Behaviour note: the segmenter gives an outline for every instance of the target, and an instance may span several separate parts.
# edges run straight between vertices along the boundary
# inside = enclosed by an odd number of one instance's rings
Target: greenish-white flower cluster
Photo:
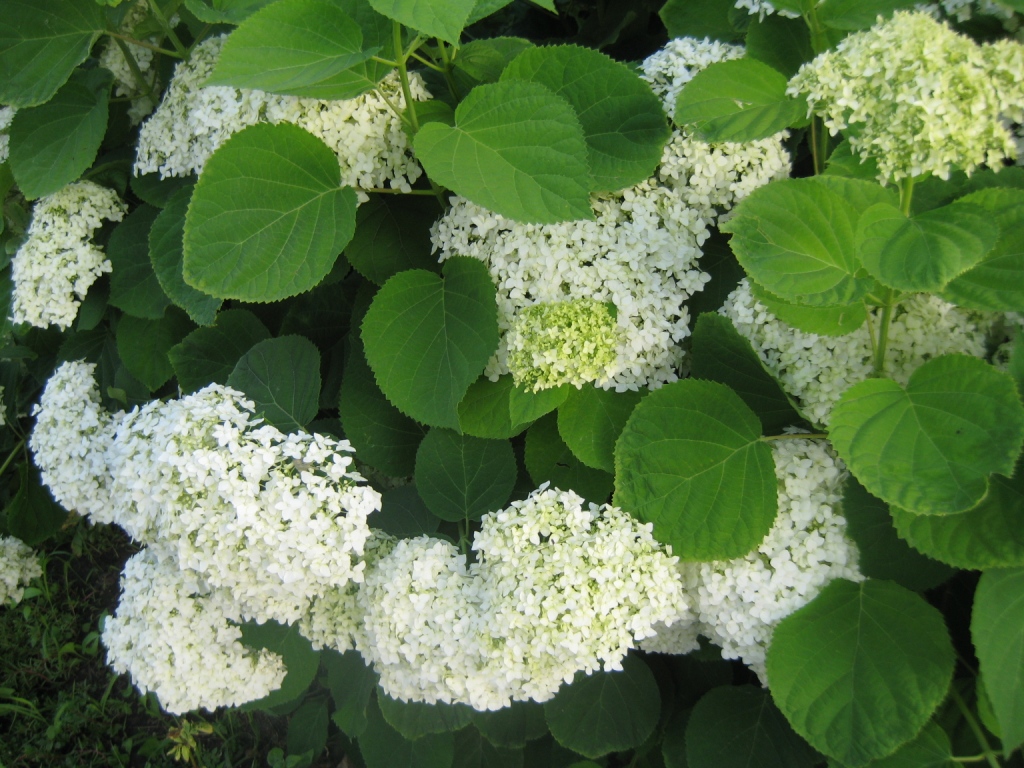
[[[788,394],[795,398],[804,415],[814,423],[827,425],[833,407],[847,388],[870,377],[873,372],[873,349],[870,329],[867,323],[851,333],[843,336],[826,336],[801,331],[779,320],[752,295],[748,281],[744,280],[729,296],[720,311],[751,344],[756,353]],[[885,357],[885,374],[905,386],[911,373],[925,361],[938,355],[958,353],[982,357],[986,354],[986,335],[1000,315],[961,309],[932,295],[918,294],[908,299],[893,312]],[[878,327],[880,310],[872,310],[872,326]]]
[[[316,604],[302,627],[315,643],[343,651],[355,647],[380,675],[380,685],[388,695],[402,700],[465,703],[478,709],[500,709],[514,700],[547,700],[577,673],[619,669],[626,652],[654,633],[654,625],[686,619],[681,583],[675,572],[676,559],[651,536],[651,529],[616,507],[588,505],[575,493],[558,491],[544,485],[525,500],[484,516],[473,544],[477,560],[471,563],[450,543],[425,536],[380,544],[369,562],[364,582]]]
[[[350,444],[323,435],[300,432],[285,434],[254,416],[254,404],[226,386],[214,385],[177,400],[152,402],[128,413],[109,414],[101,407],[92,363],[65,362],[52,376],[35,411],[37,422],[29,442],[43,479],[59,502],[99,522],[115,522],[156,553],[144,561],[164,569],[169,561],[182,575],[154,574],[154,582],[199,584],[178,599],[219,594],[224,598],[202,616],[230,635],[228,620],[291,623],[306,615],[313,600],[363,578],[363,549],[368,538],[367,515],[380,508],[380,496],[353,471]],[[135,616],[134,635],[109,645],[112,664],[143,673],[144,687],[156,691],[167,708],[214,707],[264,695],[250,691],[243,677],[235,680],[234,693],[227,695],[221,677],[232,674],[217,666],[226,656],[212,653],[205,669],[197,659],[176,670],[170,661],[154,668],[150,655],[168,653],[157,604],[125,587],[132,604],[116,615]],[[125,574],[129,583],[144,577],[133,572]],[[192,698],[178,690],[185,682]],[[201,600],[192,611],[206,610]]]
[[[34,579],[42,576],[42,569],[36,553],[21,540],[12,536],[0,536],[0,607],[16,605],[23,599],[25,587]]]
[[[164,710],[178,714],[201,708],[213,710],[221,706],[234,706],[263,697],[280,687],[287,671],[280,655],[266,650],[255,651],[241,644],[241,629],[230,620],[236,617],[232,596],[229,590],[212,590],[196,573],[181,570],[173,558],[154,548],[147,548],[126,561],[121,580],[121,596],[115,616],[105,618],[101,636],[110,666],[118,673],[128,673],[141,692],[155,692]]]
[[[1017,148],[1007,121],[1020,121],[1024,76],[1024,54],[1020,43],[1009,41],[980,45],[923,12],[896,12],[891,19],[845,38],[833,49],[804,64],[788,85],[789,95],[807,98],[810,113],[820,114],[832,134],[848,129],[850,146],[857,155],[877,161],[881,183],[932,174],[945,179],[955,167],[969,173],[982,163],[998,170],[1004,159],[1016,157]]]
[[[970,20],[977,14],[991,16],[1007,21],[1012,20],[1015,14],[1014,9],[1008,5],[994,0],[940,0],[940,2],[925,3],[916,6],[918,10],[925,11],[938,18],[947,17],[958,22],[964,22]]]
[[[534,391],[556,387],[564,383],[594,382],[599,386],[607,382],[608,372],[614,370],[619,332],[613,312],[606,303],[584,298],[570,301],[536,304],[526,307],[516,315],[508,335],[508,366],[517,386]]]
[[[341,169],[341,183],[360,189],[391,187],[407,192],[423,172],[412,155],[410,144],[399,117],[388,105],[388,101],[401,111],[406,106],[397,73],[390,74],[372,91],[350,100],[326,101],[223,86],[202,86],[213,71],[226,37],[206,39],[194,49],[189,60],[178,65],[161,103],[140,130],[135,173],[142,174],[157,172],[163,177],[199,174],[212,153],[235,133],[256,123],[293,123],[322,140],[337,155]],[[420,75],[410,73],[410,89],[415,101],[431,98]]]
[[[27,238],[13,258],[11,275],[14,283],[11,316],[14,323],[26,323],[43,328],[54,325],[66,330],[73,323],[81,303],[90,287],[101,274],[112,271],[104,252],[91,241],[94,233],[106,221],[121,221],[127,208],[114,191],[89,181],[79,181],[66,186],[52,195],[42,198],[34,205]]]
[[[501,341],[485,372],[492,380],[507,372],[543,388],[567,381],[579,386],[589,382],[618,391],[658,386],[676,379],[684,358],[680,342],[690,334],[686,301],[710,279],[698,266],[702,246],[708,236],[708,227],[751,191],[790,172],[789,158],[781,144],[782,135],[747,144],[699,142],[677,129],[664,150],[654,176],[621,192],[592,195],[593,220],[544,225],[515,222],[458,197],[433,229],[433,240],[442,260],[459,254],[484,261],[497,288]],[[742,47],[683,38],[675,41],[643,63],[643,75],[671,115],[677,94],[693,74],[712,63],[742,56]],[[600,352],[600,359],[580,360],[575,339],[556,345],[550,341],[565,330],[563,317],[578,317],[592,328],[608,326],[607,319],[578,309],[599,304],[614,306],[615,352]],[[530,310],[537,305],[574,304],[577,308]],[[597,335],[582,340],[600,351]],[[526,371],[533,360],[541,365],[533,375]],[[597,334],[610,343],[610,330]]]
[[[7,106],[0,106],[0,164],[6,162],[9,156],[9,129],[12,121],[17,110],[13,107]]]

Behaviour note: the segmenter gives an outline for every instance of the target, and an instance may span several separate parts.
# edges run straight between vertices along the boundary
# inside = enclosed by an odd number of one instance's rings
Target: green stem
[[[453,57],[449,57],[447,47],[443,40],[438,39],[437,41],[443,65],[443,73],[450,92],[453,98],[457,101],[461,100],[461,96],[459,90],[452,74],[453,66]]]
[[[138,86],[140,93],[144,96],[148,96],[152,94],[152,85],[146,79],[129,48],[127,44],[122,40],[115,37],[114,41],[119,47]]]
[[[874,346],[874,356],[873,367],[875,376],[880,377],[884,375],[885,359],[889,329],[891,322],[893,306],[890,291],[889,296],[887,301],[882,308],[882,314],[880,319],[877,340]]]
[[[16,445],[0,467],[0,475],[1,477],[13,460],[24,446],[25,442],[23,437]]]
[[[175,51],[169,50],[156,45],[127,36],[112,30],[106,30],[105,33],[118,41],[123,41],[127,43],[151,50],[158,53],[179,59],[185,58],[184,53],[179,53]]]
[[[184,58],[187,54],[186,47],[183,45],[159,7],[157,0],[149,0],[149,4],[155,17],[166,35],[178,53]]]
[[[900,208],[904,215],[909,217],[911,214],[911,206],[916,178],[912,177],[907,177],[902,180],[899,185],[900,189]]]
[[[816,7],[812,6],[804,16],[805,22],[809,28],[813,53],[817,55],[825,51],[829,48],[829,43],[825,26],[819,20]]]
[[[391,60],[387,59],[377,56],[371,56],[370,60],[395,69],[398,65],[396,61]]]
[[[951,697],[956,704],[977,739],[983,750],[983,756],[992,768],[1001,768],[1000,764],[996,758],[994,753],[990,746],[981,726],[957,690],[954,682],[950,689]]]
[[[813,166],[815,175],[820,175],[824,170],[825,164],[828,154],[828,132],[821,117],[814,115],[811,120],[810,129],[810,146],[812,154]]]
[[[442,67],[427,59],[417,53],[412,53],[410,58],[413,58],[425,66],[433,70],[447,75],[446,70]]]
[[[468,520],[463,520],[458,522],[459,538],[459,548],[462,554],[468,556],[470,550],[469,533],[469,524]]]
[[[969,763],[982,762],[986,760],[986,754],[980,754],[982,755],[968,756],[955,756],[951,757],[952,760],[959,763]]]
[[[767,442],[767,441],[793,439],[827,439],[828,437],[827,433],[789,433],[770,436],[762,436],[759,440]]]
[[[414,133],[419,132],[419,122],[411,92],[408,75],[407,64],[408,57],[412,54],[402,52],[397,62],[400,80],[409,121]],[[402,51],[402,27],[399,22],[393,21],[393,33],[395,51]]]

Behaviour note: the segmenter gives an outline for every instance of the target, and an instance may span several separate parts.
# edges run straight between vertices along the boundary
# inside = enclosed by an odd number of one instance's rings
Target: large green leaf
[[[380,390],[366,361],[361,345],[354,345],[347,360],[340,391],[339,414],[345,433],[363,462],[391,476],[403,477],[413,474],[416,451],[425,434],[425,429],[392,405]]]
[[[511,389],[509,395],[509,413],[512,424],[516,426],[530,423],[553,411],[567,399],[571,385],[564,384],[559,387],[541,390],[536,392],[517,387]]]
[[[421,197],[384,194],[376,196],[359,207],[355,233],[344,253],[356,271],[379,286],[399,272],[410,269],[440,270],[437,259],[431,252],[430,228],[440,213],[436,200]]]
[[[380,46],[368,47],[364,41],[362,28],[338,3],[327,0],[277,0],[248,17],[228,38],[206,85],[225,85],[326,100],[351,98],[351,75],[336,79],[337,74],[365,61],[380,51]]]
[[[511,375],[501,376],[497,381],[490,381],[485,375],[472,384],[458,407],[461,430],[466,434],[476,437],[494,439],[507,439],[523,432],[528,424],[513,424],[510,414],[510,395],[514,388]]]
[[[576,457],[586,465],[610,473],[614,472],[614,446],[631,413],[644,395],[638,391],[616,392],[612,390],[599,389],[591,385],[586,385],[580,389],[570,389],[565,402],[559,407],[557,421],[560,436]]]
[[[280,687],[263,698],[240,706],[243,711],[266,710],[295,700],[308,689],[319,668],[320,653],[313,650],[309,641],[300,635],[296,625],[284,625],[272,620],[262,624],[246,623],[241,625],[242,636],[241,641],[244,645],[256,649],[264,648],[281,655],[287,669],[287,673]]]
[[[609,473],[586,466],[575,455],[559,436],[556,416],[552,414],[539,419],[527,432],[525,450],[525,465],[531,479],[537,487],[546,481],[562,490],[571,490],[593,503],[600,504],[606,502],[613,489],[613,477]]]
[[[849,334],[863,326],[867,318],[867,310],[865,304],[861,301],[845,306],[814,307],[786,301],[771,293],[753,281],[750,281],[751,292],[755,299],[761,303],[778,319],[785,323],[805,332],[829,336],[841,336]]]
[[[430,535],[436,532],[441,522],[427,507],[421,498],[415,485],[411,483],[386,490],[382,495],[380,511],[375,513],[372,519],[373,527],[399,538],[413,538],[425,534]]]
[[[923,727],[947,693],[956,657],[942,615],[918,595],[891,582],[869,580],[858,584],[838,579],[827,586],[814,600],[786,618],[775,629],[766,662],[772,696],[795,730],[817,749],[851,768],[858,768],[887,755],[915,736]]]
[[[428,734],[414,741],[405,738],[386,721],[375,698],[366,709],[367,724],[359,739],[359,750],[367,768],[395,768],[399,766],[406,768],[450,768],[454,757],[454,739],[452,733],[438,733]]]
[[[330,650],[325,650],[323,656],[324,665],[327,672],[327,682],[334,704],[332,718],[345,734],[351,738],[358,737],[367,726],[367,709],[371,698],[377,686],[378,676],[357,651],[351,650],[343,654]]]
[[[928,723],[918,736],[902,746],[891,755],[871,762],[867,768],[959,768],[962,764],[954,760],[952,747],[949,737],[943,729],[933,721]]]
[[[93,0],[3,0],[0,4],[0,89],[0,103],[18,107],[33,106],[48,101],[67,80],[76,66],[87,58],[94,42],[105,26],[102,10]]]
[[[36,547],[58,532],[68,517],[68,511],[64,509],[54,500],[50,491],[42,482],[38,471],[34,466],[26,462],[17,466],[20,482],[17,491],[4,511],[7,532],[31,547]]]
[[[987,210],[992,220],[999,226],[1001,233],[995,245],[981,262],[949,283],[941,297],[958,305],[976,309],[999,311],[1024,311],[1024,189],[988,188],[961,198],[962,202],[979,206]]]
[[[975,594],[971,623],[971,634],[990,702],[1000,727],[1004,750],[1007,755],[1024,742],[1024,568],[986,571],[981,577]]]
[[[698,38],[705,37],[729,42],[741,39],[742,33],[734,27],[730,20],[735,4],[735,0],[668,0],[658,12],[671,38],[690,36]]]
[[[990,479],[988,494],[978,505],[964,512],[952,515],[916,515],[894,506],[890,509],[898,534],[917,550],[929,556],[958,568],[982,570],[992,568],[1020,567],[1024,565],[1024,498],[1024,461],[1018,461],[1014,477],[1009,479],[994,474]]]
[[[548,731],[542,704],[530,700],[525,701],[512,701],[509,707],[493,711],[473,711],[472,716],[473,722],[477,729],[496,747],[515,749],[524,747],[527,743],[543,736]]]
[[[777,382],[766,370],[747,339],[741,336],[729,319],[715,313],[705,313],[699,317],[693,332],[691,351],[691,376],[721,383],[731,387],[757,415],[766,434],[780,434],[785,427],[800,423],[801,417]]]
[[[317,416],[321,383],[320,372],[320,354],[314,344],[303,336],[283,336],[258,342],[239,360],[228,379],[228,385],[242,392],[255,403],[257,413],[265,418],[267,422],[286,432],[300,431]]]
[[[340,186],[340,170],[336,156],[321,141],[299,127],[286,123],[276,125],[258,124],[233,135],[211,156],[194,191],[185,222],[184,247],[184,275],[186,283],[211,296],[263,302],[277,301],[313,288],[326,276],[354,232],[356,197],[350,188]]]
[[[112,232],[105,250],[112,266],[109,303],[128,314],[139,318],[157,320],[161,318],[171,302],[160,286],[149,257],[149,232],[159,213],[159,209],[143,204],[130,213]]]
[[[517,477],[517,467],[511,444],[506,440],[491,440],[457,434],[446,429],[432,429],[422,441],[417,452],[415,470],[415,478],[419,493],[429,509],[441,519],[454,522],[480,519],[485,513],[502,509],[509,499]]]
[[[471,720],[472,709],[464,704],[448,704],[441,702],[432,704],[416,701],[403,701],[390,697],[378,687],[377,702],[384,719],[405,738],[415,740],[430,734],[437,734],[457,731],[467,726]]]
[[[323,694],[305,699],[289,718],[286,744],[288,753],[295,756],[306,752],[317,755],[324,751],[328,736],[329,697]]]
[[[185,5],[197,18],[206,23],[213,24],[223,23],[234,24],[239,24],[246,18],[275,0],[185,0]]]
[[[786,95],[787,77],[768,65],[751,57],[714,63],[696,74],[683,88],[675,102],[674,121],[680,126],[690,129],[700,138],[709,142],[747,142],[769,137],[788,127],[806,123],[806,103]]]
[[[767,690],[748,686],[720,686],[704,695],[693,709],[686,728],[686,754],[688,768],[751,768],[753,755],[759,768],[813,768],[816,762],[816,754],[793,730],[773,702]]]
[[[984,498],[989,486],[988,474],[995,473],[1011,476],[1024,439],[1024,411],[1013,380],[979,359],[963,355],[946,355],[927,361],[912,374],[905,389],[889,379],[872,379],[848,388],[836,405],[831,416],[830,440],[849,468],[870,493],[890,503],[919,514],[949,514],[968,510]]]
[[[462,30],[466,25],[476,4],[476,0],[445,0],[441,3],[434,0],[369,0],[370,5],[379,13],[419,32],[429,37],[436,37],[458,46]]]
[[[183,239],[186,213],[193,189],[189,183],[175,192],[153,222],[149,232],[149,254],[154,273],[161,288],[174,304],[185,310],[193,321],[200,325],[212,325],[223,300],[205,294],[185,283],[183,275]]]
[[[857,30],[866,29],[876,24],[880,15],[886,17],[891,16],[892,12],[899,9],[918,5],[917,0],[827,0],[822,6],[818,14],[819,20],[828,27],[841,30]]]
[[[94,162],[107,126],[108,105],[112,76],[108,70],[100,68],[88,71],[76,71],[47,104],[17,111],[9,129],[10,139],[9,162],[15,179],[22,193],[30,200],[52,194],[77,179]]]
[[[483,370],[498,344],[497,308],[495,302],[495,289],[485,265],[476,259],[458,257],[445,261],[443,279],[425,270],[410,270],[392,276],[375,296],[362,324],[362,337],[367,359],[381,389],[391,402],[403,412],[428,425],[458,429],[458,405],[469,388]]]
[[[594,672],[589,675],[579,673],[571,684],[563,686],[554,697],[544,704],[545,716],[552,735],[563,746],[593,759],[609,753],[631,749],[644,743],[653,732],[660,714],[660,696],[657,682],[647,665],[637,656],[629,655],[623,659],[621,672]]]
[[[733,233],[731,245],[741,265],[755,281],[783,299],[815,306],[849,305],[867,294],[875,281],[858,274],[862,267],[856,253],[856,226],[861,213],[872,204],[892,201],[893,194],[874,183],[839,177],[814,177],[779,181],[758,189],[738,205],[734,217],[722,225],[721,230]]]
[[[455,734],[455,754],[452,768],[524,768],[524,756],[521,750],[500,749],[494,746],[474,727],[467,727]]]
[[[654,537],[673,546],[673,552],[684,560],[712,560],[740,557],[756,547],[770,529],[778,512],[778,491],[770,445],[761,441],[762,423],[737,394],[723,384],[689,379],[669,384],[650,394],[635,408],[616,445],[615,503],[643,521],[654,523]]]
[[[871,578],[892,580],[915,592],[936,587],[954,574],[953,568],[910,547],[897,533],[887,504],[869,494],[854,477],[848,476],[843,489],[842,514],[847,523],[847,533],[857,545],[859,553],[858,567],[863,575]],[[925,520],[944,521],[956,516],[925,516]]]
[[[951,280],[979,262],[992,248],[999,236],[999,228],[985,209],[968,203],[957,202],[908,218],[898,207],[885,203],[872,206],[860,217],[857,228],[857,252],[862,263],[869,273],[888,287],[911,292],[937,292],[946,286]]]
[[[660,161],[663,147],[670,135],[660,100],[632,69],[593,49],[569,45],[528,47],[503,70],[500,80],[525,80],[545,86],[568,101],[578,116],[586,139],[592,180],[591,189],[597,191],[614,191],[634,185],[651,176]]]
[[[239,359],[257,343],[270,337],[269,332],[256,316],[247,310],[231,309],[219,313],[212,326],[196,329],[170,350],[168,356],[178,380],[178,386],[186,393],[195,391],[211,383],[225,384]]]
[[[421,127],[414,140],[416,155],[432,179],[478,204],[510,218],[523,222],[548,223],[594,217],[589,200],[590,177],[585,136],[575,112],[567,101],[540,84],[514,80],[478,86],[457,106],[455,127],[434,121]]]
[[[185,314],[176,308],[170,308],[161,319],[151,320],[125,315],[118,324],[116,335],[118,353],[128,371],[151,391],[157,390],[175,374],[169,358],[169,350],[179,343],[195,327]]]
[[[533,46],[533,42],[517,37],[495,37],[470,41],[460,48],[453,65],[481,83],[494,82],[498,81],[504,68],[523,51]]]
[[[752,18],[747,29],[745,40],[746,55],[752,58],[763,62],[790,78],[795,74],[803,63],[811,60],[814,56],[807,24],[801,19],[791,19],[775,13],[761,18]]]

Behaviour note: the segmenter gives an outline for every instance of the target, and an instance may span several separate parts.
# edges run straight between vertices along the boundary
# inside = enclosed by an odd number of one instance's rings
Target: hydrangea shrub
[[[644,0],[625,17],[609,3],[518,0],[222,0],[0,0],[0,244],[4,248],[0,358],[0,487],[0,610],[33,598],[48,542],[63,525],[118,525],[136,545],[101,637],[109,665],[174,713],[242,706],[289,716],[289,765],[358,755],[369,768],[395,765],[690,766],[863,766],[1015,761],[1024,741],[1022,539],[1024,240],[1024,50],[1020,2]]]

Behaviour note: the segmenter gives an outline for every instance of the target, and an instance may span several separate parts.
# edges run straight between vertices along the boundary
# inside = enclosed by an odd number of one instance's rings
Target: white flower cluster
[[[35,203],[27,238],[13,258],[12,267],[13,288],[11,318],[16,323],[28,323],[42,329],[54,324],[63,329],[70,327],[89,288],[101,274],[111,271],[111,265],[100,248],[91,242],[94,231],[106,221],[121,221],[127,208],[114,191],[89,181],[80,181],[68,185],[52,195],[43,198]]]
[[[1004,159],[1016,157],[1016,145],[1005,121],[1017,119],[1024,107],[1020,104],[1024,66],[1021,44],[1013,41],[980,45],[923,12],[896,12],[892,18],[862,32],[851,34],[831,50],[804,64],[790,82],[787,94],[808,99],[809,112],[821,115],[832,134],[850,128],[850,147],[863,158],[878,161],[880,183],[933,173],[945,180],[954,166],[968,173],[983,163],[998,170]]]
[[[781,144],[788,134],[783,132],[768,138],[747,143],[724,142],[712,144],[698,140],[682,130],[675,130],[665,150],[657,175],[661,182],[672,187],[686,203],[710,223],[732,208],[735,204],[756,189],[774,180],[788,177],[791,169],[790,157]],[[662,100],[666,113],[671,117],[680,91],[699,72],[714,63],[742,58],[746,52],[743,46],[692,38],[676,38],[644,61],[641,67],[641,76]]]
[[[0,106],[0,165],[8,160],[9,152],[9,136],[8,132],[14,116],[17,110],[13,107],[7,106]]]
[[[158,172],[163,177],[199,174],[212,153],[233,134],[256,123],[293,123],[318,137],[337,154],[341,168],[341,184],[363,189],[389,186],[407,192],[423,172],[414,158],[399,116],[390,110],[388,101],[402,111],[406,103],[396,72],[388,76],[372,91],[350,100],[328,101],[272,94],[254,90],[202,85],[213,71],[226,36],[207,39],[194,49],[189,60],[178,65],[159,108],[141,127],[135,167],[136,174]],[[419,74],[410,73],[410,91],[417,102],[431,98]]]
[[[195,573],[181,570],[173,558],[162,556],[157,549],[148,548],[130,558],[124,568],[121,581],[122,594],[115,616],[105,619],[101,637],[108,651],[108,663],[118,673],[129,673],[141,692],[155,691],[165,711],[177,714],[200,708],[212,710],[222,706],[234,706],[263,697],[280,686],[286,673],[282,657],[267,650],[256,651],[241,645],[241,630],[229,620],[234,618],[231,593],[225,590],[211,590]]]
[[[151,49],[131,43],[124,43],[135,62],[142,77],[141,84],[129,64],[117,40],[110,36],[100,55],[99,64],[110,71],[114,77],[114,89],[116,97],[126,97],[131,99],[131,105],[128,111],[128,116],[132,125],[136,125],[146,116],[151,113],[156,104],[155,96],[160,87],[157,72],[153,65],[154,53]],[[134,4],[121,24],[119,31],[122,35],[137,38],[136,29],[148,16],[148,3],[145,1]],[[156,37],[150,37],[146,42],[157,44],[160,40]]]
[[[689,334],[686,300],[711,278],[697,267],[701,246],[708,234],[704,220],[669,188],[653,180],[618,193],[591,197],[596,219],[543,225],[518,223],[456,196],[449,211],[436,223],[431,237],[442,261],[452,256],[468,256],[484,261],[496,286],[501,340],[485,371],[492,381],[509,371],[509,334],[521,312],[534,305],[586,300],[616,305],[617,342],[612,365],[601,373],[599,386],[620,391],[674,381],[683,355],[678,343]],[[538,381],[568,381],[580,387],[589,380],[558,376],[559,368],[571,373],[577,364],[575,360],[549,360],[548,370],[537,374]]]
[[[383,544],[368,568],[364,584],[314,606],[311,619],[301,626],[314,640],[344,650],[354,647],[377,669],[384,692],[400,700],[462,702],[479,709],[500,709],[514,700],[547,700],[579,671],[616,670],[629,649],[654,633],[654,624],[687,618],[681,584],[675,572],[676,559],[651,537],[651,525],[642,525],[617,507],[585,505],[578,495],[544,486],[525,500],[484,516],[473,544],[477,559],[471,563],[451,544],[428,536]]]
[[[779,320],[752,295],[748,280],[743,280],[727,299],[720,312],[731,320],[740,334],[750,341],[752,347],[786,392],[797,400],[804,415],[816,424],[827,425],[834,405],[849,387],[870,377],[873,371],[873,351],[870,331],[867,323],[846,336],[824,336],[801,331]],[[960,353],[981,357],[985,356],[987,331],[999,318],[998,314],[964,310],[926,293],[911,297],[898,307],[891,320],[885,359],[885,374],[904,386],[912,372],[928,359],[945,354]],[[877,328],[880,310],[873,310],[873,325]]]
[[[380,496],[350,469],[352,460],[350,444],[317,434],[285,434],[254,417],[253,406],[241,393],[216,384],[173,402],[154,401],[129,413],[107,414],[101,407],[91,363],[64,363],[50,379],[34,412],[38,422],[29,442],[43,478],[59,502],[100,522],[115,522],[157,553],[145,562],[167,561],[184,574],[177,578],[201,585],[200,594],[229,594],[210,615],[227,628],[226,620],[292,623],[306,615],[313,600],[363,578],[363,548],[370,534],[365,518],[380,507]],[[161,621],[151,617],[135,626],[153,628],[125,645],[110,646],[112,664],[132,664],[118,655],[122,647],[144,655],[160,646]],[[202,707],[233,703],[247,694],[243,679],[233,696],[222,699],[223,688],[209,688],[202,676],[185,679]],[[173,700],[178,695],[174,676],[190,675],[190,671],[165,666],[142,684],[163,696],[162,680]],[[220,673],[211,666],[211,680]]]
[[[93,522],[109,523],[114,521],[114,509],[110,501],[110,488],[112,479],[105,455],[115,433],[115,416],[103,409],[95,376],[96,365],[83,362],[65,362],[52,374],[32,415],[36,417],[36,424],[29,438],[29,445],[43,482],[50,490],[55,500],[66,509],[91,518]]]
[[[34,551],[20,540],[12,536],[0,536],[0,606],[13,606],[20,602],[24,594],[24,588],[34,579],[42,575],[42,568]]]
[[[679,566],[686,587],[687,609],[696,613],[696,621],[678,623],[684,637],[662,632],[643,646],[645,650],[681,654],[693,649],[693,634],[700,633],[721,647],[723,658],[740,658],[765,682],[764,661],[774,628],[781,620],[812,600],[828,582],[838,578],[860,581],[857,546],[846,536],[846,522],[841,514],[842,486],[846,476],[845,467],[826,442],[818,440],[786,439],[771,443],[778,486],[779,513],[771,530],[756,549],[742,558],[704,563],[686,563]]]

